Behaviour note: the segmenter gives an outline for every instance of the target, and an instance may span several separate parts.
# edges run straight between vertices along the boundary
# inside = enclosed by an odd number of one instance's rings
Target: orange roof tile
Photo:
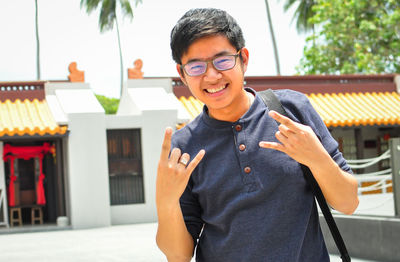
[[[193,119],[202,111],[203,103],[198,100],[192,96],[188,97],[190,98],[186,98],[183,96],[182,95],[179,99],[179,100],[186,109],[192,118]]]
[[[393,92],[381,92],[379,93],[374,92],[370,93],[353,93],[313,94],[307,95],[311,103],[320,115],[327,127],[338,127],[368,125],[400,125],[400,94]],[[182,97],[178,98],[191,115],[193,119],[202,111],[202,103],[192,96],[188,98]]]
[[[14,101],[8,100],[4,102],[0,102],[0,136],[29,135],[43,135],[48,134],[52,135],[59,134],[65,134],[67,130],[67,126],[60,126],[56,123],[48,106],[46,100],[41,100],[35,99],[32,101],[26,99],[22,101],[18,99]]]
[[[350,93],[328,94],[310,94],[309,97],[310,101],[322,118],[328,127],[370,125],[400,125],[400,95],[395,92],[389,92],[379,93],[374,92],[370,93]]]

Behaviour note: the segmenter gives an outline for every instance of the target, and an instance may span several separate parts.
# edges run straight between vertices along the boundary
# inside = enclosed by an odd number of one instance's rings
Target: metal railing
[[[377,191],[381,190],[381,192],[386,192],[386,189],[392,187],[392,170],[393,169],[389,168],[384,170],[373,172],[360,174],[356,174],[355,176],[360,186],[357,192],[360,194],[367,192]],[[390,154],[390,150],[386,150],[382,155],[374,158],[361,159],[353,160],[347,160],[349,166],[354,170],[367,168],[379,163],[381,161],[386,159],[390,159],[391,155]],[[373,184],[366,186],[361,186],[362,182],[373,182]]]
[[[376,191],[384,193],[388,192],[387,188],[391,188],[390,192],[394,194],[389,198],[394,200],[394,211],[395,216],[400,216],[400,138],[391,138],[389,141],[389,149],[380,156],[373,158],[354,160],[349,160],[347,161],[350,167],[355,170],[370,167],[377,164],[383,160],[390,159],[390,168],[378,171],[360,174],[355,174],[355,176],[360,185],[365,182],[372,183],[366,186],[360,186],[358,190],[359,194]],[[386,198],[385,202],[388,202]]]

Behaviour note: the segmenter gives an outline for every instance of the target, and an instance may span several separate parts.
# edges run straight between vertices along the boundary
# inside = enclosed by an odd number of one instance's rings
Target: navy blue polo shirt
[[[247,112],[236,122],[219,121],[208,116],[206,106],[198,117],[173,135],[172,146],[178,148],[194,157],[201,149],[205,149],[206,154],[192,174],[187,186],[180,200],[181,207],[186,225],[196,244],[196,261],[224,262],[229,261],[238,261],[255,262],[261,261],[284,262],[305,261],[309,262],[330,261],[319,225],[317,208],[311,191],[307,186],[299,164],[284,153],[275,150],[260,148],[258,144],[262,141],[277,141],[275,134],[279,126],[268,114],[268,109],[257,94],[255,100]],[[338,145],[304,94],[289,90],[280,90],[275,93],[292,119],[311,127],[331,156],[344,171],[351,171],[338,149]],[[256,93],[251,89],[247,88],[246,91]]]

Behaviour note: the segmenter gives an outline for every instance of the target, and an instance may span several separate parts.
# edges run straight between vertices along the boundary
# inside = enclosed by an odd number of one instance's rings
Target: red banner
[[[11,165],[10,170],[11,170],[10,181],[9,185],[8,196],[9,206],[15,206],[15,193],[14,182],[15,182],[17,178],[14,174],[14,160],[15,159],[11,158],[10,165]]]
[[[3,160],[5,161],[10,160],[10,180],[8,192],[9,207],[15,206],[15,186],[14,184],[17,178],[15,175],[14,166],[14,159],[20,158],[26,160],[37,157],[39,158],[39,162],[40,172],[37,185],[36,192],[36,204],[41,205],[45,205],[46,203],[43,182],[45,176],[42,172],[42,161],[45,154],[55,152],[55,147],[50,145],[49,143],[45,143],[41,146],[12,146],[8,144],[4,145]]]

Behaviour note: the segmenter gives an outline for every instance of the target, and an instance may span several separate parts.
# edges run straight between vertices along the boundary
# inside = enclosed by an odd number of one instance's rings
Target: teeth
[[[207,88],[207,92],[211,93],[215,93],[224,89],[225,87],[226,86],[222,86],[218,88],[208,89]]]

